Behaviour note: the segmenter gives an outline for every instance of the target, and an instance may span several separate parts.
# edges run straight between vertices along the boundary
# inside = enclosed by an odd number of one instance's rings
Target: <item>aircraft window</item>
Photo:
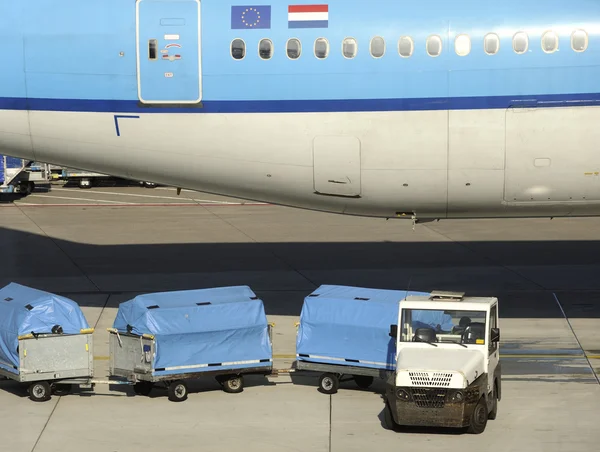
[[[231,44],[231,55],[234,59],[239,60],[243,59],[245,56],[245,42],[241,39],[234,39]]]
[[[549,32],[544,33],[542,37],[542,49],[547,53],[553,53],[558,50],[559,44],[559,38],[556,32],[552,31],[547,31]]]
[[[344,38],[342,48],[343,56],[348,59],[351,59],[355,57],[357,53],[357,43],[356,39],[352,38]]]
[[[326,38],[317,38],[315,41],[314,48],[314,52],[316,57],[320,59],[324,59],[327,58],[329,50],[329,44]]]
[[[155,39],[150,39],[148,42],[148,58],[151,60],[156,60],[157,58],[157,40]]]
[[[412,38],[408,36],[404,36],[399,39],[398,46],[398,50],[401,57],[407,58],[412,56],[414,49],[414,44]]]
[[[440,37],[436,35],[431,35],[427,40],[426,46],[428,55],[434,57],[436,57],[440,55],[442,51],[442,41]]]
[[[587,49],[588,45],[588,35],[586,31],[580,29],[573,32],[571,39],[571,45],[573,50],[577,52],[583,52]]]
[[[484,50],[486,54],[490,55],[494,55],[499,52],[500,44],[500,39],[498,35],[494,33],[488,33],[484,38]]]
[[[382,58],[385,52],[385,39],[379,36],[377,36],[373,38],[372,39],[370,43],[370,51],[371,55],[375,58]]]
[[[528,49],[528,35],[524,32],[519,32],[514,35],[513,40],[513,49],[517,54],[521,54],[525,53]]]
[[[287,54],[288,58],[292,59],[296,59],[300,57],[301,53],[301,44],[299,40],[295,38],[293,38],[288,40],[287,45]]]
[[[271,58],[273,53],[273,44],[271,40],[267,39],[262,39],[259,43],[259,55],[261,59],[267,60]]]
[[[455,42],[455,51],[458,56],[466,56],[470,53],[471,49],[471,41],[469,36],[465,34],[461,34],[456,37]]]

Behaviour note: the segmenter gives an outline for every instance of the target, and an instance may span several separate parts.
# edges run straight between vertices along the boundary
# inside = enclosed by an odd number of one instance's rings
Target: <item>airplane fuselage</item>
[[[474,0],[415,2],[346,0],[317,5],[305,2],[261,2],[257,5],[217,0],[32,0],[0,1],[0,37],[4,46],[4,64],[0,76],[0,153],[125,177],[243,198],[338,213],[386,217],[451,218],[600,215],[600,1],[583,0],[576,5],[565,0],[483,2]]]

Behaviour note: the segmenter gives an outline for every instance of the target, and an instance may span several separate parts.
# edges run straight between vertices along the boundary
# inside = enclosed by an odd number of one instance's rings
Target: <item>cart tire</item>
[[[29,395],[31,400],[37,402],[42,402],[47,401],[51,399],[51,388],[49,383],[45,381],[38,381],[40,382],[35,382],[30,385],[28,389]]]
[[[51,385],[51,393],[54,395],[59,396],[63,396],[71,393],[72,389],[72,384],[58,383],[57,384]]]
[[[479,400],[473,411],[471,415],[470,424],[468,428],[468,432],[474,434],[481,434],[485,430],[487,423],[488,417],[487,404],[483,395]]]
[[[353,377],[358,387],[362,389],[368,389],[372,384],[374,380],[374,377],[370,376],[357,375],[353,376]]]
[[[326,394],[335,394],[339,387],[339,378],[335,374],[329,373],[325,373],[320,376],[319,381],[319,391]]]
[[[223,390],[228,393],[240,393],[243,391],[244,383],[243,375],[237,375],[229,378],[223,381]]]
[[[186,400],[188,396],[188,388],[186,383],[182,380],[177,380],[169,384],[168,389],[168,400],[175,402],[181,402]]]
[[[134,393],[138,395],[149,396],[154,386],[152,382],[144,381],[136,383],[133,385]]]

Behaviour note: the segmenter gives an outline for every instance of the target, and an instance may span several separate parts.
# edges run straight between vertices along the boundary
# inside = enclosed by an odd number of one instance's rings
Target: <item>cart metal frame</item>
[[[244,384],[243,375],[273,375],[273,359],[268,360],[269,365],[239,368],[194,371],[159,375],[154,375],[155,339],[153,335],[147,334],[137,335],[129,333],[122,333],[113,328],[109,328],[109,375],[124,379],[134,386],[135,394],[148,395],[156,383],[163,383],[167,388],[170,400],[178,402],[186,400],[188,391],[185,381],[205,377],[214,377],[221,386],[225,392],[234,393],[242,392]],[[268,326],[269,339],[272,347],[272,330],[275,325],[271,322]],[[196,367],[200,369],[207,369],[209,364]]]
[[[347,381],[354,380],[361,389],[368,389],[376,378],[384,380],[395,371],[377,368],[353,366],[352,365],[321,363],[308,361],[297,359],[295,365],[295,371],[300,371],[317,372],[321,373],[319,380],[319,391],[326,394],[335,394],[339,387],[339,383]],[[347,375],[349,378],[342,378]]]

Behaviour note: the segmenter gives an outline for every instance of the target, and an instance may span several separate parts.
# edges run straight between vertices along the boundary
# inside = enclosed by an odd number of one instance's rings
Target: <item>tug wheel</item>
[[[485,430],[487,423],[488,418],[487,405],[483,395],[479,400],[473,411],[471,415],[470,424],[468,428],[468,432],[474,434],[481,434]]]
[[[388,402],[386,400],[384,410],[384,427],[389,430],[397,431],[399,427],[399,425],[394,421],[390,406]]]
[[[495,420],[497,416],[498,408],[498,400],[497,387],[495,383],[492,395],[492,408],[490,412],[489,411],[488,419]]]
[[[339,378],[335,374],[329,373],[325,373],[320,376],[319,381],[319,391],[325,394],[335,394],[339,387]]]

